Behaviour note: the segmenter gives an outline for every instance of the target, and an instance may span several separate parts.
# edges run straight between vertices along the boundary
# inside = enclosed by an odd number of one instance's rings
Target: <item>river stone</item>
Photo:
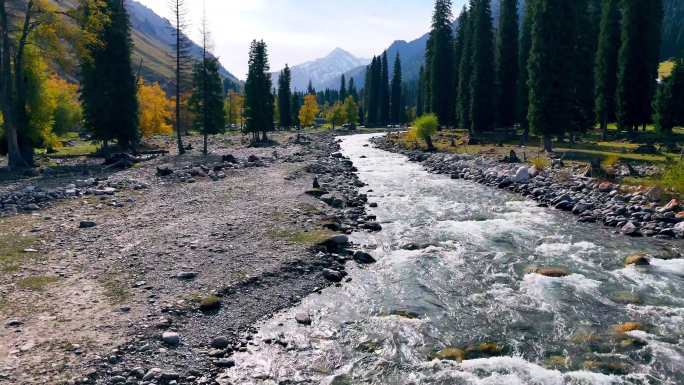
[[[637,255],[628,256],[625,260],[625,265],[627,266],[632,265],[641,266],[645,266],[650,265],[649,259],[644,255],[637,254]]]
[[[309,314],[303,313],[299,313],[295,315],[295,319],[298,324],[309,326],[312,322],[311,318]]]
[[[162,335],[162,341],[166,344],[174,347],[179,345],[180,343],[180,336],[178,333],[174,332],[164,332]]]
[[[322,270],[324,278],[332,282],[337,283],[341,282],[343,278],[343,274],[339,271],[334,270],[330,269],[324,269]]]
[[[520,183],[527,183],[530,179],[529,168],[525,166],[523,166],[518,169],[514,178],[513,178],[515,182]]]
[[[228,347],[229,345],[229,341],[227,337],[225,336],[218,336],[214,338],[213,338],[210,344],[211,347],[215,349],[224,349]]]
[[[356,251],[353,256],[353,258],[357,263],[364,264],[372,264],[376,262],[376,261],[369,253],[361,251]]]
[[[382,226],[377,222],[368,222],[370,223],[366,223],[361,227],[370,231],[377,232],[382,230]]]
[[[531,272],[544,276],[555,278],[561,278],[570,275],[568,271],[562,268],[554,267],[538,267]]]
[[[235,361],[231,359],[226,358],[222,358],[217,360],[213,363],[218,367],[223,368],[231,368],[235,366]]]
[[[676,211],[680,206],[680,202],[676,199],[672,199],[668,204],[663,207],[663,210],[666,211]]]
[[[17,319],[9,319],[5,324],[6,327],[9,328],[17,327],[23,325],[23,322]]]
[[[638,228],[634,223],[630,221],[630,222],[626,223],[621,229],[621,233],[625,235],[636,237],[641,235]]]
[[[465,358],[465,352],[460,349],[451,347],[447,347],[438,352],[433,357],[440,360],[447,360],[451,361],[462,362]]]
[[[96,223],[92,221],[81,221],[79,224],[79,228],[84,229],[92,228],[96,227]]]
[[[184,280],[190,280],[196,278],[198,274],[197,272],[185,271],[183,272],[179,272],[176,276],[177,279]]]
[[[329,238],[325,241],[322,243],[332,249],[341,249],[349,245],[349,240],[347,236],[342,234],[338,234],[340,235],[335,235]]]

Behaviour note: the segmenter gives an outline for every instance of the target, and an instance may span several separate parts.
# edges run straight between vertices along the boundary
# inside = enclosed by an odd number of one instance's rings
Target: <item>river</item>
[[[650,266],[624,266],[624,257],[638,253],[662,255],[665,245],[656,240],[626,238],[598,225],[578,224],[570,214],[537,207],[535,203],[504,191],[431,173],[402,156],[368,146],[371,135],[344,136],[341,151],[355,163],[370,200],[379,206],[368,210],[382,223],[383,232],[353,234],[352,239],[379,260],[375,265],[360,267],[350,262],[347,269],[353,281],[307,296],[299,306],[264,322],[248,351],[233,355],[237,366],[224,372],[220,384],[327,384],[334,385],[383,384],[512,384],[684,384],[684,259],[653,259]],[[562,267],[572,274],[555,279],[530,272],[538,266]],[[306,312],[314,320],[311,326],[297,325],[294,316]]]

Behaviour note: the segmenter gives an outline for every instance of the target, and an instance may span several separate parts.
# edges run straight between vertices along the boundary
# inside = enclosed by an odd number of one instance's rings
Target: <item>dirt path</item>
[[[0,219],[0,243],[6,250],[0,262],[0,383],[17,384],[102,383],[136,383],[147,373],[161,383],[209,383],[212,373],[229,364],[229,351],[243,349],[250,327],[258,320],[298,301],[301,297],[327,284],[320,270],[334,262],[329,254],[311,252],[310,247],[331,235],[320,226],[336,211],[304,192],[311,188],[313,175],[305,171],[306,166],[328,157],[333,149],[331,137],[311,144],[296,144],[291,135],[279,135],[280,145],[267,148],[249,148],[232,140],[214,140],[215,157],[207,159],[194,155],[161,158],[113,175],[110,179],[134,180],[148,186],[142,190],[119,189],[113,195],[89,196],[60,202],[49,209]],[[191,169],[190,164],[219,162],[226,153],[243,160],[255,154],[264,167],[226,168],[216,182],[202,173],[191,180],[157,177],[157,166],[168,164],[174,169]],[[181,337],[179,347],[163,343],[160,334],[173,331]],[[225,335],[227,348],[217,351],[210,346],[213,338]],[[212,301],[220,302],[220,309],[207,312],[199,311],[202,300],[209,308]],[[84,221],[94,222],[94,228],[79,228]]]

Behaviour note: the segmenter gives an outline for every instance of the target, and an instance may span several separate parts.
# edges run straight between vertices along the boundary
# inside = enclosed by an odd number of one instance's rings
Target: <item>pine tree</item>
[[[430,110],[436,114],[440,123],[446,126],[453,124],[453,113],[454,89],[455,84],[453,70],[453,51],[452,10],[451,0],[436,0],[432,22],[432,27],[427,44],[426,57],[426,70],[428,74],[429,88]]]
[[[270,91],[272,87],[270,74],[268,73],[269,69],[268,57],[266,44],[263,40],[259,41],[253,40],[250,47],[248,76],[245,85],[246,131],[252,134],[253,142],[263,141],[267,141],[267,132],[272,131],[274,120],[274,101]],[[261,138],[258,136],[261,132]]]
[[[225,116],[223,94],[223,86],[219,71],[220,64],[216,58],[209,56],[195,64],[193,74],[193,80],[194,84],[193,93],[188,102],[190,110],[194,116],[194,120],[193,124],[194,128],[202,134],[204,138],[203,147],[203,154],[208,155],[208,136],[218,134],[224,132],[226,123]]]
[[[473,43],[472,32],[472,22],[471,11],[464,8],[459,25],[459,38],[462,39],[460,44],[462,48],[461,57],[458,74],[459,78],[458,83],[457,109],[459,124],[461,128],[470,130],[472,127],[470,109],[471,96],[470,87],[472,68],[472,47]],[[475,1],[471,0],[471,10]]]
[[[390,99],[389,66],[386,50],[381,57],[381,66],[379,92],[379,100],[380,104],[379,118],[381,126],[385,126],[389,123],[390,117]]]
[[[650,121],[651,115],[651,101],[653,94],[657,75],[661,28],[663,15],[662,0],[655,0],[651,2],[639,0],[621,0],[622,16],[621,41],[618,64],[617,107],[616,114],[620,128],[637,130],[639,125],[644,125]]]
[[[495,83],[494,58],[494,42],[490,4],[490,0],[475,0],[475,6],[472,10],[472,32],[473,36],[472,55],[472,75],[470,81],[471,100],[470,104],[472,125],[472,132],[480,132],[488,130],[494,127],[494,113],[496,92]]]
[[[310,79],[308,85],[307,90],[307,94],[311,95],[315,95],[316,94],[316,90],[313,87],[312,82]]]
[[[529,72],[528,65],[531,47],[531,35],[532,25],[534,18],[535,0],[526,0],[525,10],[525,14],[521,30],[520,47],[518,62],[519,73],[518,86],[517,108],[516,111],[518,121],[523,131],[521,142],[526,145],[529,135],[528,109],[529,105],[529,88],[528,84],[529,76]]]
[[[397,52],[394,65],[392,81],[391,86],[391,114],[390,124],[398,124],[401,122],[402,104],[402,72],[400,56]]]
[[[672,72],[670,76],[664,80],[658,87],[654,102],[654,120],[658,133],[662,135],[665,139],[671,138],[673,126],[684,126],[684,59],[677,59]]]
[[[518,85],[517,85],[519,73],[518,64],[518,45],[519,41],[518,30],[518,0],[502,0],[497,42],[497,53],[496,58],[498,87],[499,87],[497,108],[498,116],[498,124],[504,127],[512,127],[516,120],[516,114]]]
[[[608,123],[615,119],[615,99],[617,84],[618,60],[618,52],[620,45],[620,17],[619,0],[606,0],[603,4],[602,16],[601,19],[595,70],[595,81],[596,85],[595,98],[595,110],[596,118],[600,123],[604,139],[606,138]]]
[[[344,102],[345,101],[348,94],[347,89],[347,87],[346,78],[344,74],[342,74],[339,92],[339,100]]]
[[[422,65],[419,72],[418,87],[416,99],[416,115],[421,117],[424,113],[425,99],[425,83],[426,83],[424,67]]]
[[[281,73],[278,82],[278,105],[280,113],[279,118],[279,124],[281,128],[285,129],[289,128],[293,125],[292,120],[293,112],[292,103],[291,80],[291,71],[287,63]]]
[[[187,75],[192,65],[193,60],[190,53],[191,43],[185,32],[188,28],[187,17],[187,11],[185,7],[185,0],[170,0],[170,5],[173,18],[173,27],[171,27],[171,32],[174,40],[173,47],[175,77],[174,81],[175,91],[175,117],[174,126],[177,136],[177,143],[178,153],[181,155],[185,153],[185,149],[183,145],[181,129],[182,119],[182,96],[187,86]]]
[[[124,5],[120,0],[106,0],[106,12],[109,17],[108,23],[102,28],[100,38],[101,44],[92,46],[89,60],[82,64],[82,98],[86,126],[93,134],[94,138],[106,142],[116,139],[119,146],[123,149],[133,149],[139,140],[137,88],[135,76],[132,69],[131,56],[133,45],[128,15]]]

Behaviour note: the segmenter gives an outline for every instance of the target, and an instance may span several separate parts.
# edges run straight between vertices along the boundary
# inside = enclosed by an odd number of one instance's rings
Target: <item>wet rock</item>
[[[96,227],[97,224],[93,221],[80,221],[79,226],[80,229],[85,229],[92,228]]]
[[[174,171],[172,170],[170,166],[168,166],[164,165],[166,166],[161,166],[157,167],[157,173],[156,171],[157,176],[164,177],[172,175]]]
[[[639,229],[634,223],[630,221],[630,222],[626,223],[620,230],[622,234],[630,236],[635,237],[641,236]]]
[[[625,323],[619,324],[614,326],[613,329],[616,333],[621,334],[623,334],[632,331],[639,330],[643,330],[643,326],[641,323],[635,322],[627,322]]]
[[[177,279],[182,280],[190,280],[195,279],[198,275],[198,273],[197,272],[189,271],[185,271],[183,272],[179,272],[176,276]]]
[[[235,164],[239,163],[236,157],[230,154],[228,154],[222,156],[222,162],[225,163]]]
[[[684,239],[684,222],[680,222],[674,227],[674,231],[679,237],[683,237]]]
[[[299,313],[295,315],[295,319],[298,324],[309,326],[312,322],[312,320],[309,314],[303,313]]]
[[[235,366],[235,361],[231,359],[226,358],[222,358],[217,360],[213,363],[218,367],[221,368],[231,368]]]
[[[377,232],[382,230],[382,226],[377,222],[370,222],[362,225],[362,228],[373,232]]]
[[[213,338],[210,344],[211,347],[215,349],[226,349],[229,345],[229,339],[225,336],[218,336],[214,338]]]
[[[180,336],[178,333],[174,332],[164,332],[162,335],[162,341],[166,344],[173,347],[178,346],[180,343]]]
[[[560,278],[568,276],[570,274],[566,269],[558,267],[539,267],[531,270],[533,273],[548,277],[556,278]]]
[[[650,265],[649,259],[644,255],[638,254],[636,255],[632,255],[625,258],[625,265],[627,266],[632,265],[641,266],[645,266]]]
[[[322,270],[323,275],[325,279],[332,282],[337,283],[341,282],[344,277],[344,275],[340,271],[329,269],[328,270],[327,268]]]
[[[441,350],[434,355],[435,359],[452,361],[461,362],[465,359],[465,352],[459,348],[448,347]]]
[[[376,261],[369,253],[361,251],[356,251],[353,256],[354,261],[355,261],[360,264],[371,264],[376,263]]]
[[[378,203],[376,202],[371,202],[369,205],[369,207],[373,208],[377,208],[378,207]]]
[[[349,238],[345,235],[341,234],[339,235],[335,235],[329,238],[323,242],[323,245],[328,247],[327,248],[332,251],[339,250],[343,249],[349,245]]]
[[[313,189],[320,189],[321,187],[317,176],[315,176],[313,182]]]

